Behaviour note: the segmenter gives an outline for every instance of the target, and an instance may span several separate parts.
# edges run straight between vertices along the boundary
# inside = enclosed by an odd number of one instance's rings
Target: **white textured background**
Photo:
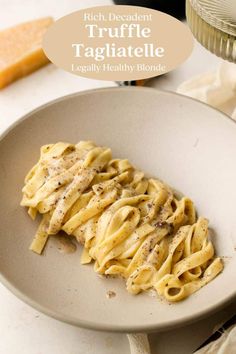
[[[0,284],[0,354],[111,354],[126,354],[130,352],[126,336],[121,334],[101,333],[80,329],[57,321],[37,312],[19,300]],[[48,66],[6,88],[0,92],[0,133],[21,116],[32,109],[57,97],[87,89],[108,86],[116,86],[111,82],[98,81],[77,77],[58,69],[52,65]],[[209,318],[186,327],[158,334],[153,334],[149,336],[153,354],[191,354],[209,335],[217,325],[223,322],[236,312],[236,303],[234,303]],[[57,18],[79,9],[92,6],[111,4],[112,2],[107,0],[0,0],[0,29],[25,21],[44,16],[51,16]],[[196,44],[192,56],[178,69],[164,77],[151,80],[148,85],[154,87],[173,90],[183,81],[196,74],[213,69],[219,64],[220,60],[205,50],[200,45]]]

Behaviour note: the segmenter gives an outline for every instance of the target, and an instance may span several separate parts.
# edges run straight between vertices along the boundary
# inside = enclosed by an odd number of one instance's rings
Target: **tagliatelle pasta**
[[[113,159],[110,148],[96,146],[92,141],[82,141],[75,145],[61,142],[48,145],[42,147],[39,161],[26,176],[21,205],[29,208],[28,213],[34,219],[39,212],[43,217],[30,248],[34,252],[41,254],[49,236],[54,235],[61,231],[76,238],[84,246],[81,263],[86,264],[94,261],[94,270],[101,274],[122,276],[126,281],[127,290],[133,294],[150,289],[155,289],[158,294],[165,297],[169,301],[179,301],[193,293],[213,279],[224,268],[221,259],[214,256],[214,247],[208,236],[208,220],[202,217],[196,218],[195,208],[191,200],[186,197],[178,198],[169,186],[159,180],[146,178],[143,172],[136,169],[125,159]]]

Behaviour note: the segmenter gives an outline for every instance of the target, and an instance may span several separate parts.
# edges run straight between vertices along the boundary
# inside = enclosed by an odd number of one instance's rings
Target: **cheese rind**
[[[49,62],[49,60],[44,53],[42,47],[42,38],[48,27],[53,23],[53,19],[49,17],[17,25],[17,26],[4,30],[0,32],[0,89],[3,88],[12,82],[31,73]]]

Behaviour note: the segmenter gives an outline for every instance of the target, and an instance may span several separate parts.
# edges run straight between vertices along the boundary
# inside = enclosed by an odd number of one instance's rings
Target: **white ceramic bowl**
[[[0,215],[0,261],[1,281],[19,297],[39,310],[58,319],[80,326],[94,329],[131,332],[161,330],[184,324],[204,316],[224,305],[235,297],[236,279],[236,259],[235,255],[236,235],[236,124],[220,112],[196,101],[173,93],[144,88],[111,88],[80,93],[59,99],[43,106],[24,117],[5,134],[0,141],[0,198],[1,202]],[[99,144],[110,146],[116,156],[127,158],[149,174],[162,179],[194,200],[199,214],[206,216],[215,232],[214,241],[218,255],[224,256],[225,269],[215,280],[187,299],[179,303],[170,305],[146,294],[134,296],[127,293],[124,282],[119,279],[103,279],[95,274],[91,266],[80,266],[80,249],[73,254],[61,255],[50,240],[43,255],[39,256],[29,251],[28,247],[37,228],[37,223],[32,221],[27,214],[26,210],[19,206],[24,176],[38,158],[40,145],[62,141],[74,142],[91,139]],[[109,289],[116,292],[116,297],[107,300],[106,293]]]

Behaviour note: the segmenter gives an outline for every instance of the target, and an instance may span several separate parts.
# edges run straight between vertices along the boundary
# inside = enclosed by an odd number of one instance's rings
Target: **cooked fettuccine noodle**
[[[81,263],[85,264],[94,261],[94,268],[97,273],[108,275],[121,275],[126,281],[127,290],[134,294],[153,288],[160,295],[165,297],[169,301],[179,301],[193,293],[213,279],[223,268],[221,259],[215,257],[213,245],[208,236],[208,221],[202,217],[196,218],[195,208],[191,200],[186,197],[177,198],[169,186],[159,180],[146,178],[143,172],[136,169],[125,159],[112,159],[111,149],[97,146],[92,141],[82,141],[75,145],[61,142],[48,145],[42,147],[39,161],[30,171],[26,177],[21,205],[28,207],[29,214],[34,220],[38,212],[43,215],[42,220],[30,248],[34,252],[41,254],[49,236],[57,234],[61,230],[67,234],[75,237],[83,246]]]

